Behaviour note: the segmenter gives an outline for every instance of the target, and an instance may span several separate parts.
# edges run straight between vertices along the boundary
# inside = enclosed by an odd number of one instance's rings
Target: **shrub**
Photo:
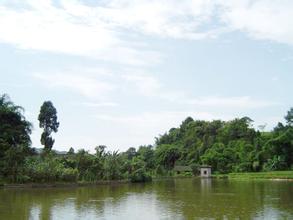
[[[144,170],[146,169],[141,168],[139,169],[138,169],[131,174],[130,177],[131,182],[148,182],[152,180],[152,177]]]
[[[61,176],[61,180],[67,182],[76,182],[78,177],[78,170],[76,169],[68,168],[64,168],[62,171]]]

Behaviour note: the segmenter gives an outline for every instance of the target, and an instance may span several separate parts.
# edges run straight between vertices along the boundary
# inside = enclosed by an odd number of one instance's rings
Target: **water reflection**
[[[73,188],[39,189],[0,189],[0,219],[42,219],[46,220],[53,219],[120,219],[210,219],[293,219],[293,182],[253,181],[237,181],[202,179],[172,179],[146,184],[129,184],[110,186],[104,186]]]
[[[200,179],[201,191],[199,192],[204,193],[210,193],[212,184],[212,179],[210,178],[202,178]]]

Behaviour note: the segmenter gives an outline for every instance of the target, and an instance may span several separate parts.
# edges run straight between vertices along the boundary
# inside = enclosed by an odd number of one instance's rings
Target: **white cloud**
[[[191,105],[197,107],[216,107],[221,108],[248,109],[252,109],[272,106],[274,105],[278,105],[278,103],[270,101],[257,99],[247,96],[230,96],[226,97],[220,96],[210,96],[194,97],[187,94],[183,91],[166,89],[166,86],[150,73],[145,73],[131,71],[127,74],[122,75],[122,79],[126,80],[127,82],[132,84],[139,93],[144,96],[149,97],[165,100],[166,101],[183,105]]]
[[[114,90],[115,90],[115,85],[114,85],[107,81],[102,81],[95,77],[91,76],[86,76],[64,73],[58,73],[44,74],[36,73],[32,75],[35,78],[42,81],[46,86],[53,87],[66,88],[85,96],[89,98],[93,98],[104,99],[106,94]]]
[[[229,27],[235,30],[239,30],[248,33],[252,37],[257,39],[274,41],[289,44],[293,44],[293,21],[292,17],[293,9],[293,1],[289,0],[271,1],[273,0],[258,0],[254,1],[248,0],[219,0],[221,8],[222,6],[221,18],[224,23]]]
[[[290,44],[293,44],[293,24],[292,13],[293,5],[292,1],[286,0],[275,1],[269,0],[158,0],[109,0],[97,1],[95,6],[91,7],[80,1],[71,1],[59,0],[59,7],[50,0],[18,0],[10,1],[6,0],[0,2],[0,43],[7,43],[24,50],[36,50],[82,56],[109,61],[124,65],[110,66],[121,70],[130,65],[137,65],[156,64],[164,58],[161,54],[152,49],[154,46],[148,43],[148,39],[157,38],[185,39],[192,40],[211,38],[230,31],[241,31],[248,34],[251,38],[268,40]],[[279,104],[266,100],[262,100],[247,96],[204,96],[198,97],[170,88],[146,69],[133,70],[129,69],[118,74],[107,69],[83,68],[66,71],[34,73],[34,77],[47,87],[70,90],[87,98],[83,105],[89,107],[119,107],[119,115],[109,115],[101,113],[107,108],[102,109],[96,117],[100,122],[105,122],[101,128],[95,132],[100,134],[99,138],[106,144],[130,146],[152,143],[153,137],[166,131],[173,126],[178,126],[183,119],[190,115],[199,119],[232,119],[224,112],[244,112],[248,110],[272,106]],[[140,95],[167,102],[172,109],[187,109],[183,111],[161,111],[162,105],[158,105],[157,112],[147,112],[138,114],[141,106],[131,110],[131,117],[125,112],[130,110],[123,107],[131,101],[123,92],[133,89]],[[92,139],[88,138],[87,144],[96,144],[98,140],[93,134]],[[119,104],[110,99],[111,94],[119,98]],[[222,113],[220,115],[210,114],[210,108]],[[82,143],[81,137],[75,137],[74,141]],[[112,129],[117,129],[117,134],[112,133]],[[200,109],[199,113],[190,109]],[[66,142],[70,142],[69,133]],[[96,123],[90,130],[95,130]],[[108,130],[104,129],[108,125]]]
[[[99,8],[91,8],[83,5],[76,1],[72,2],[70,7],[65,3],[63,8],[58,8],[54,6],[50,0],[41,1],[31,0],[25,1],[29,7],[21,10],[5,6],[0,4],[0,41],[12,44],[21,49],[38,50],[84,56],[110,61],[132,65],[141,65],[159,62],[160,56],[156,51],[150,51],[144,47],[133,46],[132,41],[128,41],[121,39],[119,30],[115,30],[104,21],[99,18]]]
[[[138,90],[139,93],[145,96],[159,96],[158,92],[161,88],[161,84],[157,78],[156,78],[150,74],[148,74],[140,72],[135,72],[132,70],[127,73],[122,75],[122,79],[123,79],[128,83],[129,83],[134,86],[136,90]]]
[[[83,72],[77,68],[74,70],[68,70],[61,72],[53,73],[37,73],[33,74],[33,77],[44,82],[45,85],[51,87],[65,88],[78,93],[88,98],[93,98],[103,100],[102,102],[85,102],[84,105],[90,107],[113,107],[119,105],[107,98],[110,93],[118,92],[120,99],[126,94],[134,94],[138,96],[148,97],[153,99],[160,100],[174,104],[187,106],[189,108],[202,107],[204,108],[215,107],[223,109],[255,109],[278,105],[280,104],[272,101],[259,99],[248,96],[195,96],[188,94],[183,90],[173,90],[169,88],[152,73],[148,73],[134,69],[127,69],[122,71],[123,73],[113,71],[109,69],[97,68],[85,68]],[[271,79],[275,81],[279,79],[274,77]]]
[[[108,21],[111,25],[125,28],[151,35],[155,35],[163,37],[194,39],[201,39],[210,35],[210,32],[199,32],[198,29],[203,23],[210,21],[213,12],[214,4],[209,0],[198,0],[194,1],[190,0],[183,0],[179,1],[173,0],[142,0],[138,1],[122,0],[113,0],[108,2],[108,7],[99,10],[101,19]]]
[[[6,82],[8,83],[4,82],[0,82],[0,86],[6,87],[19,88],[30,87],[31,85],[32,84],[24,83],[18,83]]]
[[[249,96],[202,96],[196,97],[189,95],[184,91],[178,90],[173,90],[167,89],[165,85],[159,81],[160,80],[150,73],[136,72],[131,70],[126,74],[122,75],[122,79],[134,86],[134,87],[139,94],[148,97],[155,98],[167,101],[173,103],[184,105],[191,105],[195,107],[215,107],[222,108],[245,109],[253,109],[267,107],[276,105],[280,104],[275,102],[253,98]],[[273,78],[274,81],[278,79]]]
[[[186,103],[197,106],[213,107],[226,108],[239,108],[241,109],[246,108],[244,109],[257,108],[267,107],[279,104],[274,102],[269,101],[261,100],[254,99],[248,96],[230,97],[229,97],[209,96],[211,97],[201,97],[193,99],[186,100]]]
[[[141,95],[148,97],[155,98],[163,100],[170,102],[178,102],[186,97],[185,91],[171,90],[166,89],[166,85],[163,84],[158,78],[153,75],[155,74],[140,71],[130,70],[126,70],[127,73],[124,74],[120,77],[128,84],[133,88]]]
[[[119,105],[118,103],[112,102],[85,102],[81,104],[88,107],[115,107]]]
[[[94,28],[77,22],[71,21],[71,16],[60,9],[55,8],[49,1],[28,1],[30,5],[33,9],[29,10],[17,11],[3,7],[0,8],[1,14],[1,18],[0,22],[1,26],[1,40],[6,42],[13,43],[24,49],[37,49],[77,54],[88,52],[90,53],[95,51],[95,49],[104,49],[116,43],[117,41],[112,35],[100,26],[98,25]]]
[[[158,52],[150,49],[150,45],[146,44],[143,39],[138,37],[137,33],[165,38],[186,39],[202,39],[214,37],[226,32],[237,30],[245,32],[252,38],[270,40],[284,43],[293,44],[293,21],[292,17],[293,7],[293,2],[289,0],[274,1],[268,0],[258,0],[254,1],[248,0],[184,0],[180,1],[174,0],[112,0],[102,1],[93,6],[89,6],[79,1],[69,1],[61,0],[58,7],[50,0],[25,0],[13,5],[7,1],[0,3],[0,42],[12,44],[21,49],[38,50],[91,57],[131,65],[142,65],[160,62],[162,58]]]

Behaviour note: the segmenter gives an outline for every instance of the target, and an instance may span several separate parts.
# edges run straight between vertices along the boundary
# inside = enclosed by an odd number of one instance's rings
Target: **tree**
[[[130,160],[137,155],[136,149],[134,147],[130,147],[125,153],[126,153],[128,160]]]
[[[284,132],[277,133],[276,132],[275,137],[271,138],[264,147],[267,152],[268,150],[268,154],[269,156],[268,161],[273,157],[278,156],[283,159],[283,165],[282,169],[286,169],[290,168],[293,163],[293,128],[291,127],[287,127],[289,128],[283,131]],[[278,166],[278,170],[282,167]]]
[[[69,150],[67,153],[69,155],[74,155],[75,152],[73,148],[71,146]]]
[[[24,161],[25,156],[31,152],[29,147],[31,143],[30,137],[31,129],[31,123],[27,121],[23,115],[23,107],[17,106],[10,100],[8,96],[4,94],[5,95],[0,96],[0,175],[3,175],[5,177],[12,178],[10,179],[16,183],[20,167]]]
[[[220,143],[216,143],[210,148],[209,148],[201,158],[202,163],[211,165],[216,171],[223,173],[227,173],[232,171],[232,165],[235,164],[236,157],[235,153],[235,149],[231,147],[226,147],[224,144]]]
[[[293,126],[293,108],[290,108],[289,112],[288,110],[286,117],[285,115],[285,119],[287,123],[289,126]]]
[[[140,146],[138,152],[137,152],[138,154],[146,164],[146,169],[150,170],[154,168],[155,168],[155,152],[152,145],[148,145],[150,146]]]
[[[178,148],[178,147],[171,145],[164,144],[157,147],[156,152],[156,159],[159,165],[163,165],[167,170],[169,170],[173,169],[176,161],[177,160],[180,158],[180,152]]]
[[[112,152],[108,152],[106,155],[104,167],[105,171],[105,178],[108,180],[117,180],[122,178],[122,172],[121,174],[122,164],[123,166],[122,161],[120,155],[117,150]]]
[[[76,154],[77,168],[79,172],[79,179],[89,181],[93,181],[97,179],[95,164],[95,156],[91,154],[83,149],[80,149]]]
[[[44,147],[45,151],[50,151],[52,148],[54,143],[54,139],[51,137],[51,133],[54,132],[56,133],[58,131],[59,123],[57,120],[57,113],[56,109],[53,105],[51,101],[45,101],[41,107],[39,117],[38,115],[39,124],[40,128],[43,128],[43,132],[41,136],[41,144],[45,146]]]

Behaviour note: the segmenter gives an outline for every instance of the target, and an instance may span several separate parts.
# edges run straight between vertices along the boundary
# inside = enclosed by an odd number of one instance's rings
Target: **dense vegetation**
[[[249,117],[237,118],[227,122],[216,120],[209,122],[208,121],[194,120],[189,117],[181,124],[179,128],[173,128],[167,133],[156,139],[156,151],[162,150],[171,152],[169,157],[169,163],[165,163],[169,168],[173,167],[174,163],[187,165],[194,164],[208,164],[212,166],[214,170],[221,173],[238,172],[263,171],[282,170],[288,170],[293,168],[293,109],[292,107],[285,117],[286,121],[286,126],[279,122],[272,132],[264,132],[256,131],[252,126],[252,121]]]
[[[6,94],[0,98],[0,179],[7,182],[51,182],[60,181],[64,182],[110,180],[128,179],[134,182],[149,181],[154,176],[162,176],[173,175],[173,169],[175,165],[189,165],[196,174],[198,165],[203,164],[208,164],[212,166],[214,171],[220,173],[269,171],[278,170],[289,170],[293,168],[293,108],[290,109],[285,117],[286,124],[279,123],[272,131],[267,132],[255,130],[252,126],[252,120],[247,117],[239,118],[229,121],[216,120],[212,121],[195,120],[190,117],[186,118],[178,128],[172,128],[166,133],[156,138],[155,145],[141,146],[137,149],[132,147],[121,153],[117,151],[111,152],[106,150],[106,146],[97,146],[93,155],[81,148],[76,152],[71,147],[67,154],[58,154],[52,149],[54,141],[50,133],[57,132],[59,125],[57,121],[57,111],[50,101],[43,103],[39,115],[40,127],[44,129],[41,139],[44,149],[42,153],[37,153],[35,149],[30,147],[31,124],[23,117],[23,109],[12,102]]]

